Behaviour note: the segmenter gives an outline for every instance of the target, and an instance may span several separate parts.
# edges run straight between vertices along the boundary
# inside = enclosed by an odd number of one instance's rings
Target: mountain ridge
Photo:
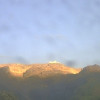
[[[60,74],[62,75],[73,74],[85,73],[96,72],[100,72],[100,66],[96,64],[94,65],[90,65],[83,68],[74,68],[67,66],[64,65],[60,63],[47,63],[45,64],[32,64],[28,65],[24,64],[0,64],[0,70],[2,70],[4,72],[8,73],[13,76],[16,77],[22,77],[22,78],[34,76],[45,77],[52,76]]]
[[[0,91],[1,91],[5,90],[7,93],[13,93],[18,99],[19,100],[100,100],[100,66],[98,65],[90,65],[85,67],[78,72],[80,73],[72,74],[71,69],[71,68],[67,66],[67,67],[61,64],[56,63],[58,64],[56,64],[35,64],[27,65],[17,64],[12,64],[8,66],[6,65],[0,65],[1,66],[0,71]],[[10,68],[14,69],[19,68],[21,68],[21,69],[24,74],[22,77],[12,77],[10,72]],[[67,68],[65,72],[67,73],[61,73],[62,69],[66,67]],[[46,78],[42,77],[41,73],[36,72],[36,70],[42,72],[40,71],[44,72],[42,73]],[[53,69],[53,72],[57,72],[61,74],[60,75],[52,73],[51,73]],[[49,76],[53,74],[55,76],[48,77],[48,74],[49,72]],[[38,78],[36,74],[32,74],[35,72],[38,73],[38,77],[39,76]],[[46,71],[45,67],[46,68],[49,69],[49,71],[51,72]],[[68,68],[70,73],[68,73]],[[17,70],[18,71],[20,69],[17,69]],[[27,70],[25,69],[26,67],[27,69]],[[45,72],[42,71],[44,71],[45,68]],[[50,68],[52,69],[51,71]],[[56,69],[58,68],[59,70]],[[59,71],[60,69],[60,73]],[[44,75],[43,73],[45,73]],[[5,100],[7,100],[6,98]],[[26,70],[23,70],[24,69]]]
[[[45,77],[54,75],[59,74],[76,74],[80,72],[81,70],[81,68],[72,68],[59,63],[49,63],[45,64],[32,64],[28,65],[22,64],[0,64],[0,69],[3,68],[8,67],[8,70],[11,75],[18,77],[24,77],[22,76],[26,77],[30,77],[36,75],[40,77]]]
[[[79,73],[89,73],[92,72],[90,73],[95,72],[100,72],[100,65],[95,64],[93,65],[89,65],[83,68],[81,72]]]

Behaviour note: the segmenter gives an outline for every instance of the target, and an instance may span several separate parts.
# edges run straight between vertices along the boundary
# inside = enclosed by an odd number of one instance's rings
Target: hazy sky
[[[56,60],[62,63],[66,64],[70,66],[83,67],[89,64],[96,64],[94,63],[100,64],[100,0],[0,0],[0,63],[38,63],[47,63],[45,62]]]

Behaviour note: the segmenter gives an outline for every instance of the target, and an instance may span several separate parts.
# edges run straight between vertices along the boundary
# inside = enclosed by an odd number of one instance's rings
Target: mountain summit
[[[81,73],[85,73],[94,72],[100,72],[100,65],[94,64],[96,65],[91,65],[84,67],[82,71],[81,72]]]
[[[35,76],[44,77],[51,76],[59,74],[76,74],[80,72],[81,70],[81,68],[74,68],[68,67],[64,65],[59,63],[54,62],[50,63],[52,62],[45,64],[33,64],[29,65],[19,64],[2,64],[0,65],[0,69],[8,68],[8,72],[12,75],[18,77],[28,77]]]

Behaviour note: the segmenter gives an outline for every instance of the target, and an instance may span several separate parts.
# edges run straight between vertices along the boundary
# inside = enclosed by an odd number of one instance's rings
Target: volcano
[[[100,66],[95,64],[96,65],[90,65],[83,68],[75,68],[69,67],[57,62],[49,62],[51,63],[43,64],[33,64],[29,65],[21,64],[1,64],[0,67],[0,100],[100,100]]]
[[[8,68],[8,73],[14,76],[19,77],[28,77],[36,75],[40,77],[44,77],[51,76],[59,74],[76,74],[80,72],[81,70],[81,68],[72,68],[59,63],[54,62],[56,63],[51,62],[53,63],[49,62],[51,63],[43,64],[33,64],[29,65],[19,64],[1,64],[0,67],[2,69]]]

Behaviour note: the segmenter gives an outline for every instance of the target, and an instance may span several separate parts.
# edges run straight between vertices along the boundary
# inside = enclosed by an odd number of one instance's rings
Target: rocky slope
[[[92,73],[96,72],[100,72],[100,66],[96,64],[95,65],[91,65],[87,66],[82,69],[81,73],[91,73],[92,71]]]
[[[76,74],[80,72],[81,70],[81,68],[74,68],[68,67],[62,64],[58,63],[49,63],[47,64],[33,64],[29,65],[19,64],[2,64],[0,65],[0,69],[8,68],[8,71],[11,75],[19,77],[30,77],[36,75],[40,77],[44,77],[51,76],[58,74]]]

